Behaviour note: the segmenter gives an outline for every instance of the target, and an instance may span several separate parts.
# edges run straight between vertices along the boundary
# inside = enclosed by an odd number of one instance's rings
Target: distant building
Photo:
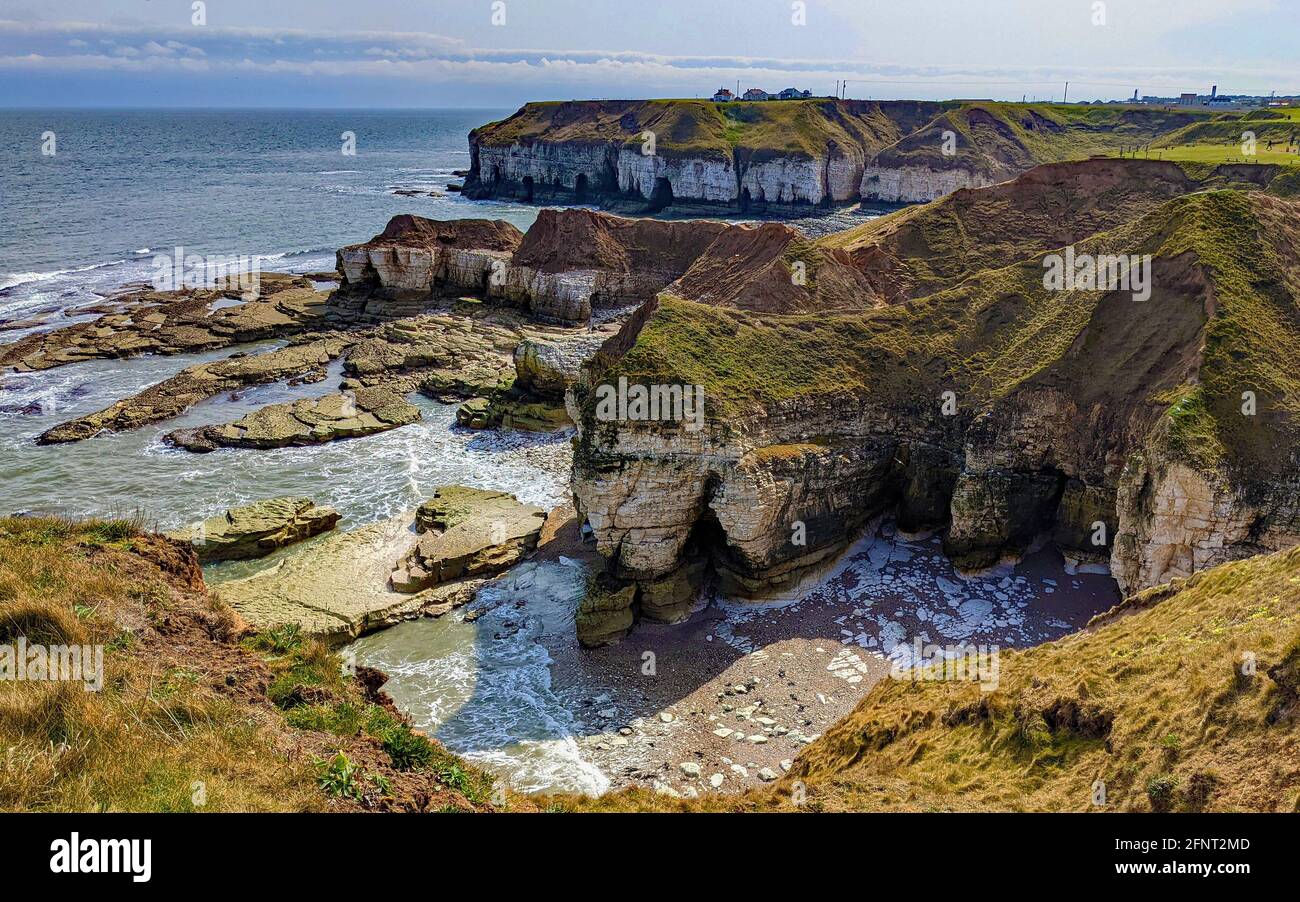
[[[725,87],[719,89],[712,97],[713,102],[728,102],[736,99],[734,93]]]
[[[1195,92],[1185,93],[1180,94],[1179,103],[1185,105],[1196,105],[1198,102],[1198,96]]]
[[[742,99],[746,101],[765,101],[771,99],[772,95],[761,89],[755,88],[750,88],[744,92]]]
[[[810,91],[805,90],[801,91],[793,87],[789,87],[779,92],[778,99],[782,100],[801,99],[806,99],[812,96]]]

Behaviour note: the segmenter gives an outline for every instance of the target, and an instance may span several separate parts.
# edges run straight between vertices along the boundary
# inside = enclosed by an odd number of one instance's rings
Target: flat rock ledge
[[[399,593],[387,584],[393,561],[403,554],[416,534],[414,513],[409,513],[353,530],[331,534],[310,545],[288,551],[272,568],[249,577],[215,584],[218,595],[257,630],[290,623],[298,624],[304,633],[333,645],[343,644],[361,636],[405,621],[426,616],[440,616],[470,601],[486,580],[473,578],[444,583],[419,593]]]
[[[333,529],[342,516],[332,507],[318,506],[308,498],[279,497],[237,507],[171,534],[174,538],[191,543],[202,563],[259,558],[284,547]]]
[[[378,386],[264,407],[232,423],[173,431],[167,437],[167,442],[191,452],[204,453],[223,448],[248,448],[263,449],[320,444],[337,440],[375,434],[420,421],[421,409],[407,402],[399,393]]]
[[[401,593],[417,593],[446,582],[464,577],[497,574],[536,549],[547,514],[541,508],[521,503],[511,494],[457,486],[439,488],[416,512],[416,524],[421,533],[417,542],[397,564],[390,577],[391,588]]]

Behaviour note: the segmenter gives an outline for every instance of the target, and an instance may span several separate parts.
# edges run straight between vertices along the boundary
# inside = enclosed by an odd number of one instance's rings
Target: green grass
[[[1202,305],[1213,304],[1214,315],[1201,326],[1195,287],[1174,289],[1154,279],[1157,294],[1148,305],[1109,305],[1105,322],[1091,329],[1106,291],[1047,291],[1042,285],[1042,252],[1019,252],[1022,261],[969,273],[946,289],[910,302],[864,312],[800,315],[764,314],[698,304],[665,293],[632,347],[604,378],[628,377],[631,382],[700,384],[704,387],[706,416],[721,423],[757,406],[781,402],[828,403],[831,398],[856,397],[903,417],[932,416],[941,391],[954,390],[969,413],[986,409],[1050,372],[1080,395],[1082,403],[1104,403],[1116,410],[1167,409],[1171,452],[1200,467],[1225,467],[1244,473],[1280,475],[1289,464],[1281,449],[1294,445],[1300,414],[1300,373],[1292,363],[1300,358],[1300,279],[1281,257],[1293,249],[1298,231],[1295,208],[1262,192],[1221,189],[1196,192],[1165,202],[1139,218],[1075,243],[1080,253],[1151,253],[1157,273],[1197,266],[1208,282]],[[1182,391],[1123,369],[1146,351],[1142,334],[1157,320],[1166,334],[1199,327],[1204,337],[1189,344],[1197,384]],[[1243,391],[1257,395],[1258,415],[1242,415]],[[927,231],[928,254],[944,240]],[[1113,376],[1100,383],[1094,373],[1114,369]],[[938,216],[933,223],[943,229],[952,223]],[[1087,351],[1072,352],[1081,340]]]

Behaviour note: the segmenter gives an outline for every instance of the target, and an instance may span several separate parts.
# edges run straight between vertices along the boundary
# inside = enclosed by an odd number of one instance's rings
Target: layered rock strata
[[[235,289],[184,289],[176,291],[156,291],[149,288],[128,288],[95,307],[84,307],[70,311],[74,315],[98,315],[92,320],[29,335],[13,343],[0,346],[0,370],[37,371],[93,359],[124,358],[147,354],[169,355],[216,349],[276,337],[286,337],[322,326],[328,292],[316,291],[309,277],[266,272],[260,274],[258,295],[246,300],[243,292]]]
[[[1011,178],[1039,164],[1107,152],[1172,135],[1205,118],[1191,110],[1156,110],[1149,108],[1091,108],[1066,112],[1053,106],[965,102],[878,102],[818,98],[793,101],[715,103],[707,101],[589,101],[527,104],[509,118],[477,128],[469,135],[471,168],[463,189],[470,197],[506,197],[531,203],[593,203],[640,212],[718,210],[731,213],[786,212],[874,201],[894,203],[927,202],[958,189],[988,185]]]
[[[511,566],[536,548],[546,516],[542,509],[520,503],[513,495],[458,486],[440,488],[433,498],[421,505],[416,514],[416,525],[422,534],[410,551],[398,562],[390,578],[391,587],[398,592],[413,593],[459,578],[497,573]]]
[[[330,506],[318,506],[308,498],[280,497],[234,508],[173,533],[172,537],[192,545],[200,561],[206,563],[263,557],[276,550],[333,529],[342,516]]]
[[[411,216],[395,216],[383,233],[366,243],[339,250],[339,266],[344,275],[343,290],[330,300],[328,316],[340,321],[374,322],[426,312],[442,297],[477,296],[499,304],[523,308],[537,319],[559,323],[586,322],[594,309],[618,308],[642,303],[681,275],[727,224],[703,221],[680,222],[628,219],[581,209],[543,211],[525,236],[504,223],[473,220],[438,222]]]
[[[321,444],[341,439],[366,436],[417,422],[421,416],[419,408],[405,401],[400,394],[381,387],[374,387],[281,404],[268,405],[232,423],[175,431],[166,436],[169,443],[193,452],[208,452],[223,448],[254,448],[261,449]]]
[[[105,431],[122,431],[176,417],[197,403],[220,393],[233,391],[244,387],[288,380],[321,381],[326,377],[325,366],[353,343],[345,337],[326,337],[259,354],[237,355],[213,363],[199,364],[104,409],[55,426],[41,435],[38,440],[42,445],[81,441]]]

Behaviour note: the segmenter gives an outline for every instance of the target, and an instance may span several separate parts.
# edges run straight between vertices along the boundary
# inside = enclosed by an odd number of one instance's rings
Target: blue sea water
[[[23,318],[91,300],[126,283],[149,278],[154,254],[171,254],[177,245],[194,254],[260,254],[264,271],[332,269],[335,248],[370,238],[395,214],[407,212],[442,219],[483,216],[506,219],[525,229],[536,217],[536,207],[468,200],[445,189],[469,163],[468,131],[509,114],[508,110],[358,111],[260,110],[139,110],[55,111],[0,110],[0,320]],[[398,188],[440,192],[442,197],[396,195]],[[355,134],[355,155],[344,154],[344,132]],[[54,133],[54,155],[42,154],[48,132]]]

